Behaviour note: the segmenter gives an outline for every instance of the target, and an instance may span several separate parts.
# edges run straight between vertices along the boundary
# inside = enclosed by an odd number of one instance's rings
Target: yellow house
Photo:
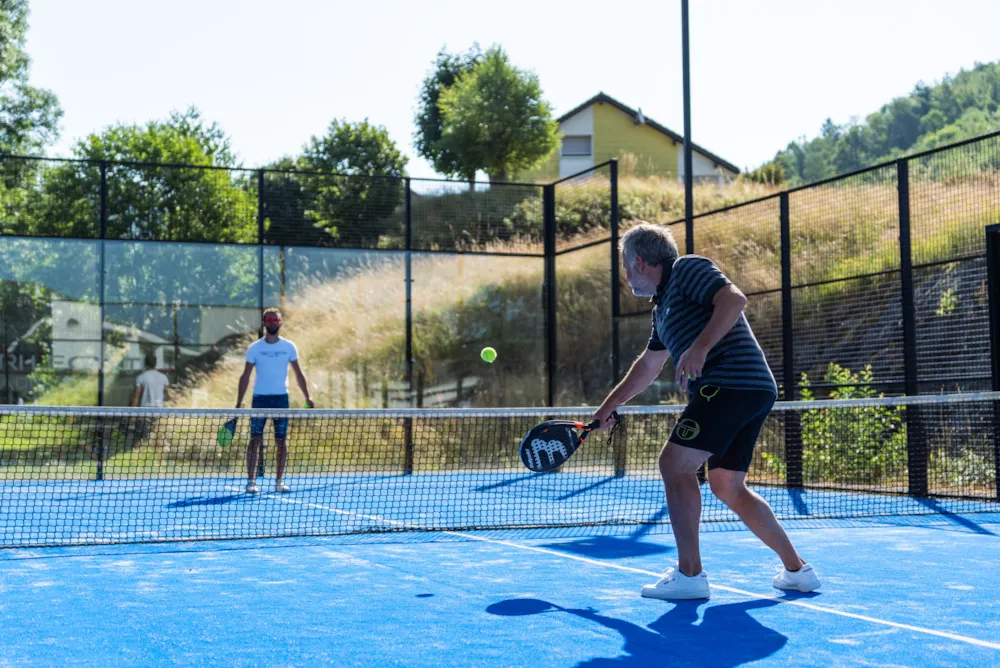
[[[683,181],[683,137],[642,114],[641,110],[634,110],[602,92],[558,118],[561,141],[560,148],[542,165],[520,176],[518,180],[551,181],[577,173],[613,158],[633,160],[635,173],[640,176],[656,175],[673,176]],[[713,179],[722,182],[736,177],[740,172],[739,168],[696,144],[692,144],[694,177],[699,181]]]

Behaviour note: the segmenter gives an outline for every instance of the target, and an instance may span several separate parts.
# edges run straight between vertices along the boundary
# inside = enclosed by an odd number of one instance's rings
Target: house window
[[[592,155],[592,148],[591,143],[592,137],[588,135],[581,135],[577,136],[565,136],[562,140],[562,156],[588,156]]]

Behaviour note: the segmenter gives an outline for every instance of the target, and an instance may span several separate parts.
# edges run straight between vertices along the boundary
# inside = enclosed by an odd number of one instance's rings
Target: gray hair
[[[678,248],[670,229],[664,226],[652,224],[641,220],[620,237],[618,248],[633,268],[636,257],[641,257],[646,264],[655,265],[661,265],[669,269],[677,259],[679,255]]]

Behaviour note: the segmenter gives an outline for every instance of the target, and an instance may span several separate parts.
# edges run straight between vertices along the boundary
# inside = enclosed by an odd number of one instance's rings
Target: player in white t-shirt
[[[282,323],[281,312],[273,307],[263,311],[264,337],[251,344],[247,352],[245,369],[239,380],[236,408],[240,408],[249,384],[251,372],[256,369],[251,408],[262,408],[289,409],[288,380],[289,365],[294,370],[297,382],[309,408],[313,407],[306,379],[299,365],[297,348],[292,342],[277,335]],[[251,437],[247,452],[247,470],[248,480],[246,491],[252,495],[259,491],[256,482],[257,462],[266,422],[266,418],[251,418]],[[283,479],[288,457],[287,440],[288,418],[272,419],[277,452],[276,459],[276,492],[283,493],[290,491]]]
[[[135,389],[130,399],[130,406],[158,408],[164,405],[166,391],[169,386],[169,380],[167,376],[156,369],[156,355],[147,353],[144,360],[146,370],[137,377],[135,383]],[[148,437],[151,432],[154,420],[149,417],[138,417],[129,421],[128,433],[135,444]]]
[[[136,378],[136,387],[130,402],[130,406],[155,407],[163,407],[166,390],[169,386],[169,380],[167,376],[156,369],[156,357],[152,353],[145,356],[145,371]]]

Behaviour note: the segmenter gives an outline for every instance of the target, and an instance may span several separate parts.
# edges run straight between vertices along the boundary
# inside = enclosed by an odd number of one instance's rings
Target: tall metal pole
[[[611,247],[610,251],[611,273],[610,283],[611,295],[611,353],[612,383],[616,384],[621,380],[620,363],[620,329],[619,325],[620,309],[620,276],[619,237],[618,186],[618,163],[613,158],[610,162],[610,207]]]
[[[99,318],[98,329],[100,338],[99,347],[98,389],[97,406],[103,406],[105,402],[105,357],[106,351],[104,330],[105,308],[105,272],[107,224],[108,213],[107,208],[107,164],[104,160],[100,162],[99,169],[100,181],[99,204],[99,292],[98,296],[99,302],[98,314]]]
[[[684,149],[685,219],[685,253],[690,254],[694,253],[693,208],[693,159],[691,137],[690,73],[689,32],[689,15],[688,0],[681,0],[682,14],[682,58],[683,80]]]
[[[412,344],[413,340],[412,299],[412,212],[411,181],[409,177],[404,180],[405,192],[404,191],[405,252],[405,357],[407,389],[409,395],[411,408],[415,405],[414,381],[414,364]]]
[[[557,353],[556,272],[555,185],[545,185],[543,189],[544,272],[544,292],[546,335],[546,406],[554,406],[556,393]]]

